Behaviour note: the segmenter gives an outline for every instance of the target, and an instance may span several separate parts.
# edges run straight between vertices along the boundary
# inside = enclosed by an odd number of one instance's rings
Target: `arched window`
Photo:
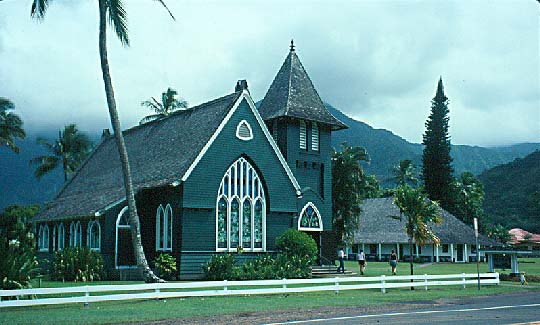
[[[167,204],[165,210],[162,205],[159,206],[156,213],[156,250],[163,251],[172,251],[172,238],[173,218],[173,214],[171,205]]]
[[[229,167],[222,179],[218,194],[216,205],[216,248],[218,251],[235,250],[241,246],[243,250],[252,251],[261,251],[265,250],[266,220],[266,204],[262,182],[256,171],[245,158],[240,158]]]
[[[248,122],[246,120],[242,120],[238,125],[236,131],[236,137],[240,139],[245,141],[253,139],[253,134],[252,129]]]
[[[82,230],[81,223],[78,221],[73,221],[70,225],[70,246],[73,247],[79,246],[80,248],[82,245]]]
[[[53,251],[59,251],[64,249],[65,245],[65,230],[64,225],[61,223],[55,226],[53,230]]]
[[[49,250],[49,227],[46,225],[42,225],[39,227],[38,238],[38,250],[41,252],[48,252]]]
[[[307,231],[322,231],[323,229],[322,220],[319,212],[315,205],[311,201],[304,206],[301,212],[300,217],[298,223],[298,230]]]
[[[92,250],[100,251],[101,245],[101,232],[100,225],[98,221],[90,221],[88,226],[87,235],[87,239],[88,247]]]

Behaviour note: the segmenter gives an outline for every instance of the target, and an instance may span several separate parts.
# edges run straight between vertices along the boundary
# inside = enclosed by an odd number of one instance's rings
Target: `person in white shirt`
[[[360,269],[360,274],[363,275],[364,275],[364,271],[366,266],[366,258],[365,254],[363,250],[360,250],[359,254],[358,255],[358,261]]]
[[[337,273],[341,272],[340,271],[340,269],[342,273],[345,273],[344,268],[344,259],[346,255],[343,249],[344,248],[340,248],[339,252],[338,253],[339,262],[340,264],[337,270]]]

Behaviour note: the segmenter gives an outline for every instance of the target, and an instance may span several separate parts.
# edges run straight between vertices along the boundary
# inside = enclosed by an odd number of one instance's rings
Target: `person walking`
[[[364,271],[366,266],[366,259],[365,254],[363,250],[360,250],[359,254],[358,255],[358,261],[360,269],[360,274],[363,275],[364,275]]]
[[[391,252],[389,263],[392,269],[392,274],[395,275],[396,275],[396,272],[398,260],[397,255],[393,249]]]
[[[345,273],[344,268],[344,259],[346,255],[343,249],[344,248],[340,248],[338,253],[339,263],[340,263],[338,269],[337,268],[337,273],[341,272],[340,271],[341,269],[342,273]]]

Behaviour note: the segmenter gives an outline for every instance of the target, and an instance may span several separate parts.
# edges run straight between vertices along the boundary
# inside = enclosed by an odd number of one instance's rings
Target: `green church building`
[[[201,266],[214,254],[221,252],[236,252],[240,246],[243,251],[242,258],[249,259],[261,253],[275,251],[275,238],[291,227],[310,234],[320,246],[320,260],[335,257],[335,242],[332,230],[331,133],[347,127],[327,111],[297,55],[292,44],[290,51],[259,107],[254,103],[245,80],[238,81],[233,93],[186,110],[128,129],[124,133],[131,166],[144,249],[148,260],[165,251],[177,259],[181,279],[199,278],[202,274]],[[56,196],[36,217],[39,256],[43,258],[68,246],[86,246],[101,253],[110,274],[126,274],[135,267],[120,162],[114,138],[106,132],[90,156]]]

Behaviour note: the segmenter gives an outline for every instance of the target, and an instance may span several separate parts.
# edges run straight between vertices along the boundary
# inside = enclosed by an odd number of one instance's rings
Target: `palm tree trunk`
[[[163,281],[153,273],[149,267],[144,253],[139,226],[139,219],[135,199],[128,156],[121,128],[115,101],[114,92],[111,79],[107,54],[106,35],[106,0],[99,0],[99,51],[104,84],[108,107],[115,138],[119,153],[122,168],[124,184],[129,212],[129,221],[135,258],[138,266],[141,270],[146,282],[152,282]]]
[[[410,275],[412,276],[414,275],[413,266],[414,259],[413,258],[413,245],[412,238],[409,238],[409,243],[410,261]],[[415,287],[411,286],[411,290],[414,290],[414,288]],[[409,280],[412,282],[413,282],[413,279]]]

